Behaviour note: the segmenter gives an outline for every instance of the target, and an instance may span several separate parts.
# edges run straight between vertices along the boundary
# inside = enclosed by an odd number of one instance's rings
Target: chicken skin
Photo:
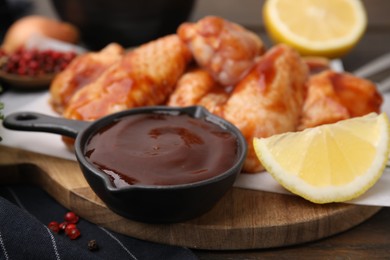
[[[180,78],[174,91],[170,96],[167,106],[177,106],[181,107],[188,106],[199,105],[203,106],[211,112],[217,114],[221,107],[221,105],[225,103],[228,97],[227,91],[214,80],[208,72],[203,69],[199,68],[193,68],[187,72]]]
[[[375,84],[368,80],[360,78],[348,73],[339,73],[331,70],[327,70],[316,75],[311,76],[308,82],[308,95],[303,107],[303,114],[301,124],[299,129],[307,128],[329,123],[334,123],[340,120],[347,119],[353,117],[362,116],[371,112],[375,112],[379,113],[383,98],[377,90]]]
[[[318,74],[319,73],[323,71],[327,70],[331,68],[330,60],[326,58],[322,57],[310,56],[304,56],[306,57],[302,57],[302,58],[308,67],[310,75]]]
[[[186,45],[181,41],[177,35],[168,35],[140,46],[125,55],[122,59],[103,72],[103,74],[94,81],[74,94],[64,114],[66,118],[90,121],[112,113],[124,110],[128,108],[152,105],[159,105],[165,103],[172,92],[178,79],[183,73],[192,56]]]
[[[250,173],[258,172],[264,169],[255,154],[252,141],[254,137],[268,137],[272,135],[296,130],[298,125],[306,92],[306,83],[309,74],[307,66],[296,51],[286,45],[277,45],[268,51],[256,64],[246,77],[239,82],[233,91],[229,99],[223,107],[222,116],[239,128],[246,139],[248,144],[248,154],[244,165],[243,172]]]
[[[55,111],[61,114],[65,109],[69,101],[74,94],[76,92],[83,87],[94,81],[99,76],[110,66],[121,59],[124,53],[123,47],[115,43],[111,43],[99,52],[88,52],[77,57],[69,64],[67,68],[55,77],[50,87],[51,98],[50,103]]]
[[[178,106],[180,107],[196,105],[201,98],[205,95],[216,85],[218,85],[207,71],[199,68],[193,68],[186,72],[182,76],[178,81],[176,87],[174,91],[170,96],[167,106]]]
[[[195,59],[199,66],[207,70],[217,82],[225,86],[231,86],[235,84],[251,69],[254,64],[256,57],[263,54],[265,50],[264,45],[260,38],[255,34],[234,23],[230,22],[218,17],[209,16],[200,20],[196,23],[185,23],[180,26],[177,31],[179,36],[189,47]]]
[[[216,115],[221,116],[222,116],[222,112],[223,106],[227,101],[229,97],[229,93],[220,88],[214,88],[204,96],[198,101],[197,105],[205,107],[207,110]]]

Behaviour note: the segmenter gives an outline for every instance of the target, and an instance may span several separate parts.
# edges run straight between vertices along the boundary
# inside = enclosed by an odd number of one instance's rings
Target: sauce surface
[[[224,172],[236,162],[237,156],[237,140],[235,136],[219,126],[205,120],[193,118],[187,115],[153,114],[141,114],[125,117],[102,129],[88,141],[85,152],[86,158],[97,167],[109,175],[114,185],[118,188],[136,184],[151,185],[171,185],[191,183],[211,178]]]

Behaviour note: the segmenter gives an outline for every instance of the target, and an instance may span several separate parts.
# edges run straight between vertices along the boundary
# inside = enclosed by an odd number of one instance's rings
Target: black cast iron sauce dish
[[[132,109],[113,114],[92,122],[72,120],[28,112],[20,112],[6,116],[3,122],[4,127],[14,130],[48,132],[75,138],[75,153],[81,169],[90,187],[109,208],[120,215],[133,220],[152,223],[172,223],[188,220],[199,216],[210,210],[232,186],[243,165],[246,156],[247,146],[245,139],[237,128],[225,120],[210,113],[202,107],[197,106],[182,108],[157,106]]]

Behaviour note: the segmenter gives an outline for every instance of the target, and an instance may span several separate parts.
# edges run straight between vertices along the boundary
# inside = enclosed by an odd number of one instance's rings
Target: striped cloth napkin
[[[44,190],[32,185],[21,184],[17,185],[0,186],[0,259],[10,260],[25,259],[84,259],[130,259],[134,260],[155,259],[172,259],[185,260],[198,259],[190,249],[165,245],[144,241],[110,231],[81,218],[76,225],[82,234],[79,238],[72,240],[62,233],[58,234],[51,231],[47,226],[51,221],[62,222],[65,214],[68,210],[54,200]],[[99,249],[92,251],[87,247],[90,240],[96,240]]]

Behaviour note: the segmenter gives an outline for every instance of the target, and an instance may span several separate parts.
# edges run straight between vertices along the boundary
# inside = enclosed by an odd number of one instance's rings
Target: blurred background
[[[0,0],[0,37],[2,37],[10,23],[20,17],[27,14],[38,14],[53,18],[58,18],[70,21],[80,27],[84,43],[91,49],[101,49],[107,42],[118,41],[126,47],[139,44],[167,33],[174,32],[178,24],[185,20],[195,21],[207,15],[217,15],[238,23],[259,34],[268,46],[272,44],[267,37],[263,24],[261,11],[264,0],[146,0],[140,1],[103,0]],[[355,67],[351,60],[350,56],[363,60],[369,57],[375,57],[386,52],[390,51],[389,45],[380,44],[377,48],[365,48],[361,46],[374,45],[379,42],[390,42],[390,21],[388,13],[390,6],[390,0],[362,0],[367,10],[369,33],[364,35],[355,50],[343,58],[343,62],[351,69]]]

